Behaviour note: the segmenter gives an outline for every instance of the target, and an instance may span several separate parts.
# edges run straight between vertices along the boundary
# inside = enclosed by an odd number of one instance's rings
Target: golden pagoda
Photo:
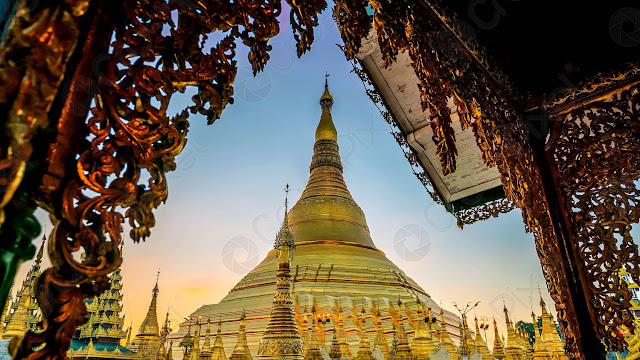
[[[512,323],[509,316],[509,313],[505,305],[503,309],[505,316],[505,321],[507,329],[507,334],[506,355],[505,360],[525,360],[525,351],[519,343],[517,335],[515,331]]]
[[[320,343],[316,330],[315,325],[317,321],[315,303],[312,307],[312,316],[309,318],[308,323],[309,340],[308,347],[304,355],[305,360],[323,360]]]
[[[199,360],[211,360],[212,358],[212,352],[210,336],[210,323],[208,320],[207,325],[207,327],[203,346],[202,350],[199,355]]]
[[[427,330],[425,326],[425,321],[426,317],[424,313],[424,309],[418,297],[416,300],[418,307],[418,316],[415,322],[415,328],[414,337],[411,343],[410,349],[414,360],[428,360],[432,353],[436,351],[438,346],[432,339],[432,335]]]
[[[532,310],[532,321],[534,333],[535,334],[534,341],[533,355],[533,359],[538,360],[550,360],[551,356],[545,346],[544,342],[538,329],[537,319],[534,312]]]
[[[337,319],[338,334],[337,339],[340,349],[341,353],[341,359],[353,359],[350,347],[346,337],[345,328],[345,321],[342,312],[342,306],[341,300],[338,305],[337,314],[338,314]]]
[[[288,203],[285,199],[285,213],[282,225],[276,236],[274,249],[278,252],[276,291],[273,300],[273,304],[270,319],[258,348],[258,360],[278,360],[283,359],[302,360],[303,356],[302,341],[296,324],[292,307],[293,303],[291,297],[291,279],[290,270],[292,255],[295,248],[295,239],[290,227],[288,219]],[[314,345],[315,330],[311,328],[311,338],[308,352],[311,351],[311,358],[316,359],[314,349],[319,353],[319,348],[313,349],[317,345],[317,337]],[[287,196],[289,191],[288,184],[286,188]]]
[[[159,350],[156,357],[156,360],[166,360],[169,352],[166,348],[167,337],[171,332],[169,317],[169,312],[167,309],[166,317],[160,332],[160,345]]]
[[[405,330],[403,316],[400,310],[397,322],[394,337],[394,350],[392,356],[392,360],[408,360],[413,359]],[[399,308],[402,308],[402,301],[398,298],[398,304]]]
[[[230,360],[250,360],[252,359],[250,351],[247,343],[246,334],[246,324],[245,320],[246,318],[246,314],[244,310],[243,311],[240,318],[240,322],[236,345],[229,359]]]
[[[374,358],[369,344],[368,337],[366,331],[366,320],[364,306],[361,311],[362,315],[360,321],[360,341],[358,350],[356,355],[355,360],[374,360]]]
[[[330,358],[333,360],[338,360],[342,359],[342,354],[336,333],[335,329],[334,328],[333,334],[332,341],[329,353]]]
[[[215,340],[214,343],[212,351],[212,357],[211,355],[212,360],[227,360],[227,359],[222,339],[221,326],[221,322],[219,322]]]
[[[191,360],[198,360],[200,356],[200,349],[199,345],[200,341],[200,329],[201,325],[200,320],[199,318],[196,322],[195,330],[193,340],[193,346],[189,353],[189,355],[188,359]]]
[[[131,344],[131,349],[139,355],[141,359],[155,359],[160,349],[161,341],[157,317],[157,299],[159,291],[158,285],[159,277],[159,270],[155,286],[152,291],[152,298],[146,315],[140,326],[138,331]]]
[[[496,320],[494,318],[493,322],[494,326],[494,341],[493,354],[492,352],[493,357],[497,360],[501,360],[506,358],[506,354],[504,345],[503,341],[502,341],[498,331]]]
[[[122,276],[119,269],[110,276],[111,285],[108,290],[93,299],[86,301],[89,321],[85,324],[78,328],[67,353],[68,359],[139,359],[138,355],[129,348],[120,344],[127,337],[123,328],[124,318],[120,316],[122,309]]]
[[[384,331],[384,327],[383,329],[381,314],[378,308],[376,307],[375,317],[376,333],[372,347],[372,351],[377,348],[383,355],[385,359],[390,359],[390,351]]]
[[[41,315],[40,310],[33,292],[33,287],[36,279],[40,274],[41,264],[44,252],[46,237],[43,235],[42,242],[33,264],[29,270],[8,311],[5,315],[4,321],[5,325],[2,334],[2,339],[10,339],[16,336],[23,336],[29,330],[37,330]]]
[[[482,337],[480,331],[479,323],[477,318],[474,318],[476,331],[475,334],[474,345],[476,350],[481,356],[483,360],[492,360],[494,359],[485,341]],[[484,321],[483,324],[484,327]]]
[[[381,316],[388,317],[391,304],[399,297],[408,302],[408,306],[415,314],[417,307],[413,300],[417,296],[425,308],[441,309],[427,292],[386,257],[375,245],[371,238],[364,213],[355,201],[345,184],[337,139],[337,131],[332,119],[333,98],[326,82],[320,101],[321,115],[315,134],[315,142],[309,170],[309,180],[299,199],[287,214],[290,230],[295,236],[296,255],[290,260],[291,292],[293,297],[314,298],[319,314],[329,314],[328,319],[337,330],[337,339],[341,346],[343,358],[352,358],[359,344],[357,318],[353,313],[353,299],[364,298],[367,303],[378,302]],[[201,306],[190,317],[195,317],[215,314],[223,319],[223,332],[231,337],[238,329],[237,315],[242,308],[251,309],[251,317],[246,320],[246,336],[249,349],[255,353],[269,323],[273,305],[273,282],[278,273],[279,251],[275,249],[270,251],[262,262],[242,278],[219,303]],[[169,337],[179,341],[186,335],[189,324],[185,322],[180,325],[179,331]],[[393,331],[392,322],[383,322],[383,333]],[[446,318],[457,325],[457,316],[446,310]],[[295,316],[302,331],[307,331],[301,316]],[[373,332],[378,330],[373,322],[368,322],[366,330]],[[317,326],[320,339],[325,339],[324,326]],[[452,328],[451,336],[458,338],[457,327]],[[307,317],[309,309],[304,310],[296,306],[297,311],[303,311]],[[232,343],[226,342],[227,350],[231,350]]]
[[[565,360],[569,360],[569,359],[564,350],[564,342],[560,337],[556,328],[556,324],[551,314],[547,312],[546,306],[544,301],[541,296],[540,303],[542,315],[542,326],[540,338],[544,344],[552,359]]]
[[[459,354],[463,357],[467,357],[475,352],[475,348],[474,343],[469,330],[466,314],[463,314],[462,317],[463,326],[461,330],[461,339],[459,349]]]
[[[444,347],[451,357],[455,357],[456,354],[458,354],[458,350],[454,344],[449,334],[444,316],[442,309],[441,308],[440,317],[440,341],[439,346]]]

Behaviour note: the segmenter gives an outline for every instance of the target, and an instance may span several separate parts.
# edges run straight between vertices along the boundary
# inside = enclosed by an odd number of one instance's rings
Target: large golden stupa
[[[308,324],[311,316],[316,316],[318,321],[313,321],[320,343],[330,348],[335,326],[341,346],[349,347],[353,356],[357,353],[360,340],[360,327],[363,308],[368,314],[363,323],[370,339],[385,334],[390,347],[393,335],[393,324],[400,318],[407,324],[407,335],[411,340],[418,321],[425,321],[418,317],[419,311],[439,314],[440,308],[427,292],[410,278],[378,249],[372,241],[364,213],[352,197],[344,181],[337,140],[337,133],[331,114],[333,99],[326,82],[320,101],[322,113],[315,135],[314,153],[311,162],[309,180],[300,198],[287,215],[295,238],[295,248],[291,266],[292,295],[296,320],[306,346],[310,338]],[[185,336],[196,320],[203,322],[222,323],[222,338],[226,354],[232,353],[237,342],[242,313],[246,313],[246,339],[252,358],[258,356],[258,347],[269,321],[273,304],[277,268],[277,250],[268,253],[265,259],[251,271],[217,304],[204,305],[191,314],[192,321],[182,323],[178,332],[168,337],[177,343]],[[453,338],[459,338],[460,318],[448,311],[443,311],[447,329]],[[174,347],[174,359],[182,359],[180,347]]]

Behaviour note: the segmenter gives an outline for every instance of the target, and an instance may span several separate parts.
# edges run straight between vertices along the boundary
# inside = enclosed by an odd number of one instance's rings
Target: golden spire
[[[545,303],[540,295],[540,303],[542,314],[542,332],[540,338],[543,341],[546,348],[549,352],[551,356],[556,357],[562,360],[568,359],[564,351],[564,344],[557,331],[555,322],[551,314],[548,314]]]
[[[444,315],[443,309],[441,307],[440,312],[440,346],[444,346],[447,351],[450,355],[450,356],[454,356],[458,352],[450,337],[449,333],[447,330]]]
[[[462,314],[462,322],[461,337],[461,341],[459,351],[462,356],[468,356],[474,353],[474,349],[473,344],[471,341],[472,340],[468,326],[466,314]]]
[[[361,312],[360,327],[359,331],[360,339],[359,348],[355,360],[374,360],[370,347],[368,337],[366,333],[366,322],[364,304]]]
[[[508,310],[505,303],[503,310],[505,314],[505,321],[507,329],[507,336],[506,353],[508,357],[513,357],[517,358],[519,356],[524,356],[524,350],[519,343],[519,338],[518,340],[517,334],[510,319]]]
[[[322,113],[321,117],[320,122],[316,130],[315,137],[315,141],[324,140],[330,140],[337,141],[337,131],[331,117],[331,110],[333,103],[333,98],[328,88],[328,73],[325,76],[325,86],[324,91],[320,99],[320,104],[322,108]]]
[[[216,335],[212,352],[212,360],[227,360],[226,354],[224,348],[222,339],[221,324],[222,324],[220,319],[218,326],[218,329]]]
[[[342,313],[342,306],[340,301],[338,308],[338,318],[337,322],[338,326],[338,337],[337,339],[340,347],[341,353],[341,359],[352,359],[352,354],[346,336],[344,319]]]
[[[172,346],[173,342],[170,342],[169,344],[169,348],[166,356],[166,360],[173,360],[173,351]]]
[[[494,341],[493,354],[492,354],[495,359],[500,360],[504,359],[506,356],[504,345],[501,339],[497,328],[497,324],[495,318],[493,322],[494,324]]]
[[[246,336],[246,315],[244,309],[240,318],[240,325],[238,334],[237,338],[237,342],[232,354],[229,360],[250,360],[252,359],[249,347],[248,346]]]
[[[203,347],[199,357],[200,360],[210,360],[212,355],[210,337],[210,320],[208,318],[207,322],[207,325],[205,337]]]
[[[166,352],[165,345],[167,336],[169,335],[171,331],[169,323],[170,323],[168,318],[169,316],[169,311],[167,310],[165,321],[162,327],[160,335],[161,340],[160,347],[158,353],[156,357],[156,360],[165,360],[167,354]]]
[[[384,356],[384,359],[390,359],[390,352],[382,324],[381,313],[378,307],[376,315],[376,336],[374,340],[373,347],[374,351],[376,346],[378,347]]]
[[[477,317],[474,318],[476,331],[475,341],[474,342],[475,348],[482,357],[483,360],[493,360],[493,359],[486,343],[482,336],[481,336],[479,324]],[[484,321],[483,324],[483,329],[485,329],[484,326]]]
[[[314,303],[312,306],[312,315],[308,321],[308,329],[310,336],[308,347],[304,357],[305,360],[321,360],[323,359],[318,338],[315,327],[317,319],[316,307]]]
[[[411,344],[411,352],[415,360],[428,360],[431,352],[435,352],[438,348],[433,347],[433,343],[425,326],[425,320],[427,319],[424,313],[424,309],[419,298],[416,295],[417,311],[418,317],[417,315],[414,338]]]
[[[142,356],[155,358],[159,349],[161,342],[157,317],[157,299],[159,291],[158,284],[160,271],[158,270],[156,282],[152,292],[152,298],[145,318],[141,324],[139,330],[131,344],[131,349],[135,351]]]
[[[262,339],[258,347],[258,359],[271,359],[275,357],[280,360],[287,359],[303,359],[302,348],[303,344],[295,322],[295,318],[292,307],[290,275],[290,265],[292,253],[295,248],[295,238],[290,227],[288,217],[288,195],[285,200],[285,213],[282,225],[276,236],[275,247],[278,251],[278,266],[276,278],[276,291],[273,300],[271,315]],[[287,196],[289,189],[288,183],[285,189]]]
[[[532,318],[533,330],[535,335],[534,340],[534,359],[545,359],[549,357],[548,351],[547,350],[542,339],[542,337],[538,329],[537,319],[533,310],[531,314]]]
[[[404,360],[413,359],[404,326],[404,321],[402,311],[400,309],[397,325],[397,345],[393,356],[393,360]],[[402,309],[402,302],[399,297],[398,302],[398,308]]]
[[[338,360],[342,358],[342,354],[336,333],[337,333],[335,327],[334,328],[332,342],[330,350],[329,355],[332,360]]]
[[[325,90],[320,100],[322,108],[322,115],[316,131],[314,151],[310,167],[310,175],[306,187],[297,203],[293,206],[289,215],[289,221],[296,234],[296,243],[341,242],[374,247],[369,231],[364,214],[352,197],[344,181],[343,174],[343,169],[340,158],[336,129],[331,116],[331,110],[333,99],[328,89],[328,84],[325,80]]]
[[[200,344],[200,328],[201,326],[200,319],[199,317],[196,321],[194,335],[193,342],[193,346],[190,352],[189,357],[190,360],[198,360],[200,355],[199,342]]]

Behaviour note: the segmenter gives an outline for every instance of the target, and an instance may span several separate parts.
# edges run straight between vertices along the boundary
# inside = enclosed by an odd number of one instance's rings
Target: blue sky
[[[393,261],[445,307],[454,311],[451,302],[482,301],[477,310],[478,316],[496,317],[503,325],[502,299],[518,319],[530,320],[531,306],[539,314],[538,284],[542,289],[545,302],[550,303],[531,234],[525,233],[519,210],[459,230],[454,218],[433,202],[416,177],[377,109],[365,94],[363,86],[337,45],[341,40],[328,10],[322,15],[311,52],[298,59],[295,54],[295,44],[288,25],[288,9],[283,9],[281,32],[272,42],[272,57],[264,72],[253,79],[243,45],[238,45],[239,71],[235,87],[235,104],[227,107],[220,119],[208,127],[203,116],[191,116],[187,148],[178,158],[178,170],[168,175],[169,197],[167,202],[155,211],[157,223],[146,243],[134,244],[127,238],[123,265],[126,323],[132,322],[136,331],[146,311],[158,268],[160,276],[159,318],[169,307],[174,325],[202,304],[218,302],[272,247],[272,242],[282,217],[285,183],[292,185],[291,200],[296,201],[306,183],[316,127],[320,114],[319,98],[323,89],[325,71],[330,73],[329,82],[335,101],[332,114],[338,132],[346,182],[354,198],[365,212],[374,242]],[[185,107],[191,97],[187,94],[176,98],[171,108],[174,113]],[[20,269],[18,278],[21,282],[28,263]],[[44,214],[39,212],[40,221],[48,223]]]

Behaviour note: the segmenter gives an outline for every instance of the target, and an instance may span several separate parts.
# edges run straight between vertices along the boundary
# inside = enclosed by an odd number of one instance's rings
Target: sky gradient
[[[516,319],[529,321],[532,308],[539,315],[538,285],[548,306],[552,304],[547,292],[531,234],[525,233],[520,210],[458,229],[454,218],[433,202],[411,169],[400,148],[389,133],[390,129],[364,91],[363,86],[337,45],[342,42],[328,10],[322,15],[311,52],[298,59],[295,54],[295,45],[288,23],[288,8],[283,8],[281,32],[272,42],[271,59],[264,72],[253,78],[246,57],[246,49],[238,44],[239,70],[235,86],[235,104],[227,107],[220,120],[207,127],[204,116],[191,115],[187,147],[178,158],[178,170],[168,175],[169,200],[155,211],[157,223],[146,243],[134,244],[126,235],[123,267],[125,325],[133,322],[134,335],[147,310],[158,268],[160,273],[158,309],[160,323],[168,308],[174,327],[202,304],[216,303],[252,268],[260,262],[271,248],[282,217],[285,183],[292,187],[290,198],[295,203],[305,186],[314,143],[314,133],[321,111],[318,101],[323,89],[325,71],[330,72],[329,83],[335,102],[332,113],[338,133],[345,180],[354,198],[365,213],[374,244],[445,308],[455,311],[451,302],[481,301],[476,313],[480,316],[495,317],[504,333],[503,300]],[[170,112],[175,113],[189,104],[190,94],[174,98]],[[27,262],[19,270],[17,281],[21,283],[31,263]],[[46,215],[40,210],[36,215],[51,229]],[[492,328],[489,337],[492,346]]]

